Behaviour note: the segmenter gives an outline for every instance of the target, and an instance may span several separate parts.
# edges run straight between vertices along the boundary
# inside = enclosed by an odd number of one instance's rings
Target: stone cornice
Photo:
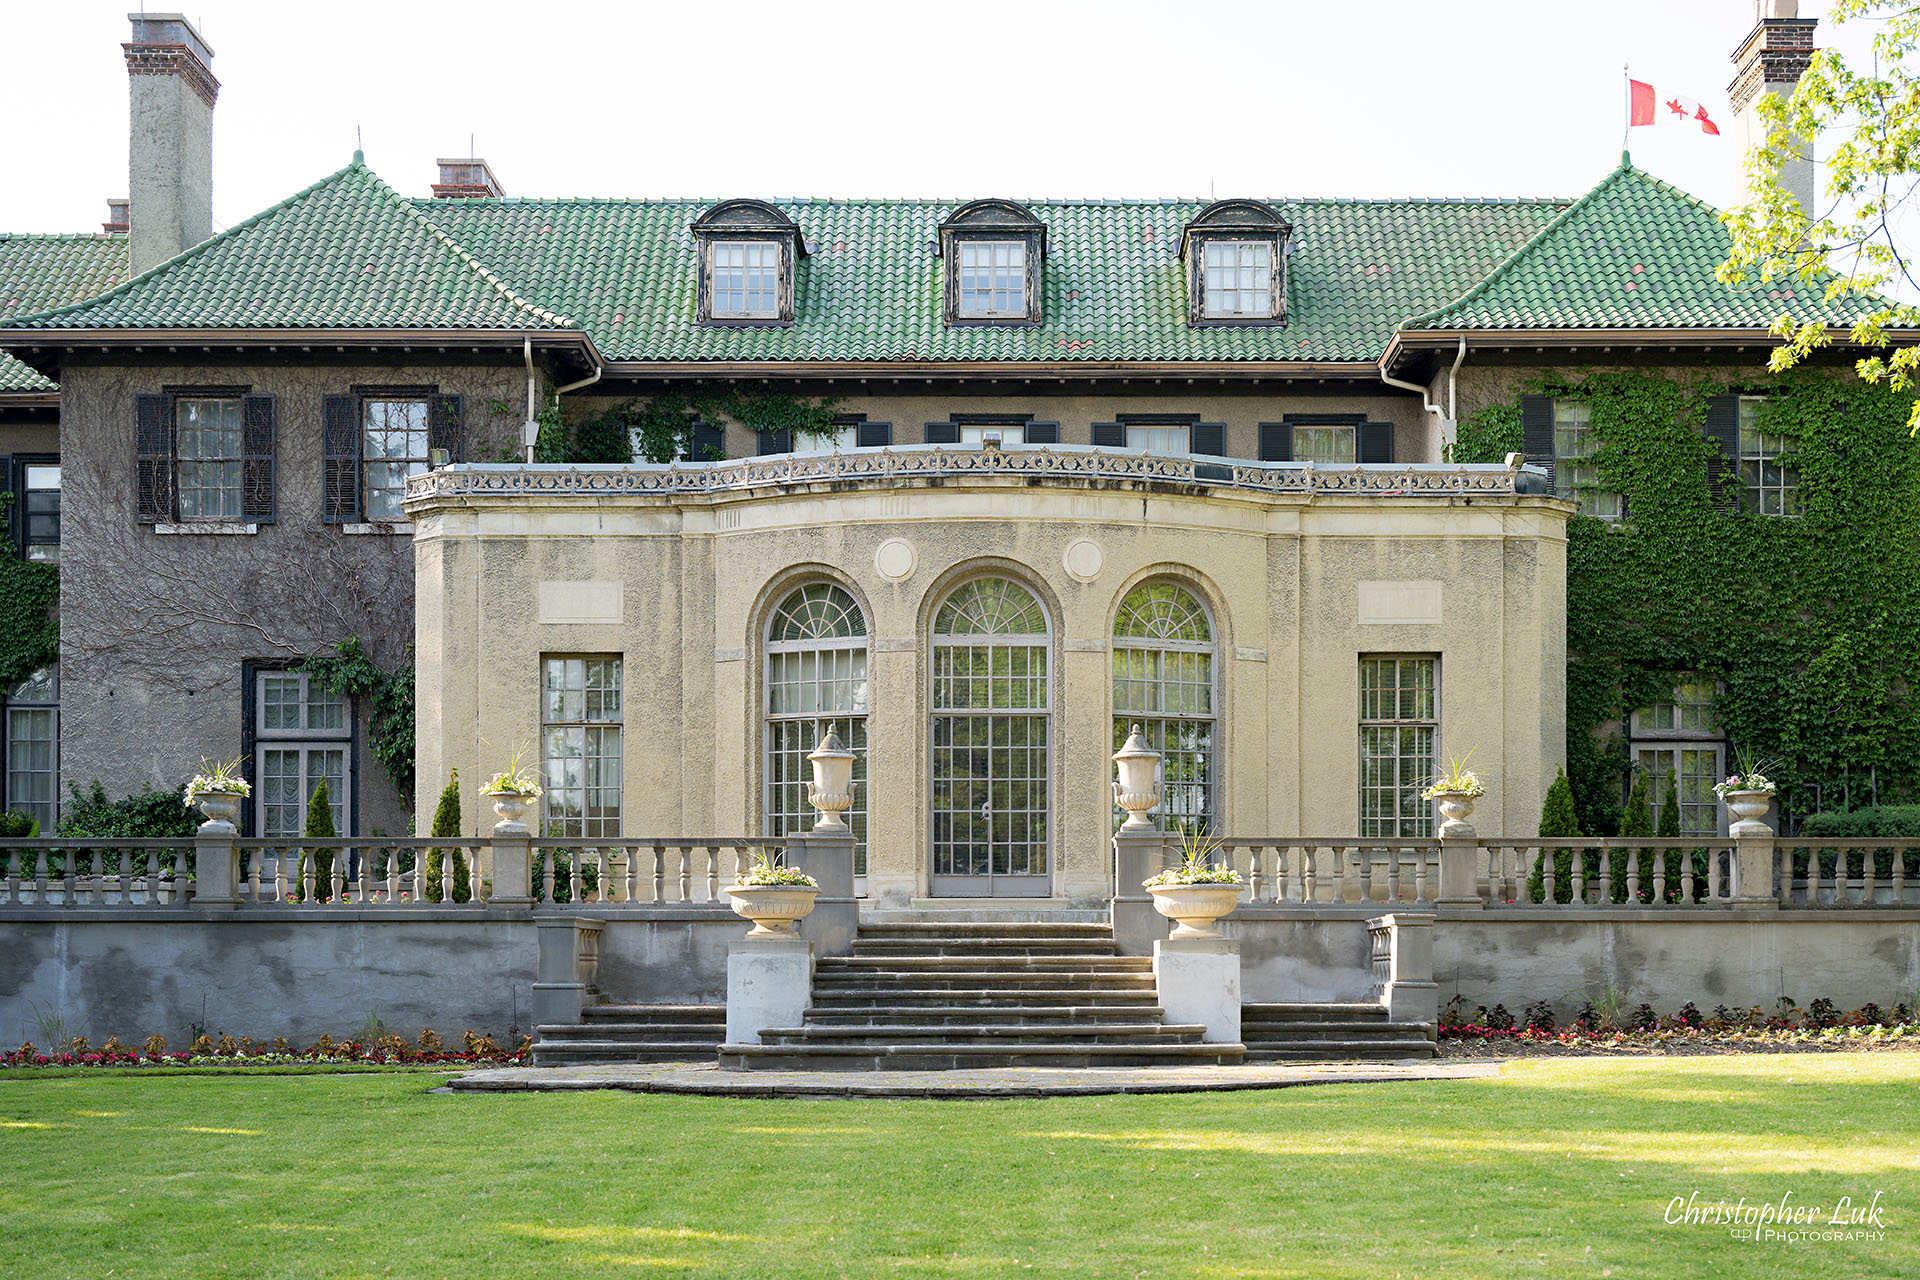
[[[186,44],[140,44],[128,43],[123,45],[129,75],[176,75],[184,79],[210,109],[214,106],[220,86],[210,70]]]

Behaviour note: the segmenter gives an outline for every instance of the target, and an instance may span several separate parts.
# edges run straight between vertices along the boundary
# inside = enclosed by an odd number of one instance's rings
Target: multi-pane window
[[[1321,463],[1354,463],[1357,459],[1357,428],[1353,425],[1293,425],[1292,430],[1292,455],[1294,460]]]
[[[1217,768],[1214,698],[1214,633],[1206,613],[1191,592],[1171,583],[1148,583],[1135,588],[1123,599],[1114,628],[1112,663],[1113,730],[1115,750],[1124,744],[1133,724],[1141,724],[1149,746],[1161,754],[1162,813],[1169,829],[1185,832],[1206,830],[1214,823]]]
[[[1725,776],[1725,750],[1713,706],[1719,687],[1714,679],[1692,676],[1676,683],[1672,697],[1639,710],[1631,718],[1634,763],[1649,776],[1648,792],[1657,830],[1661,809],[1666,801],[1669,774],[1676,784],[1681,835],[1717,835],[1720,818],[1719,800],[1712,787]]]
[[[978,446],[989,440],[996,441],[1004,446],[1025,444],[1025,425],[1020,423],[963,425],[959,427],[960,444]]]
[[[364,520],[377,523],[405,521],[406,517],[402,505],[407,477],[424,473],[428,468],[428,407],[426,399],[369,397],[362,401]]]
[[[974,241],[959,243],[959,316],[973,318],[1024,317],[1028,314],[1025,285],[1026,271],[1026,245],[1020,241]]]
[[[350,751],[353,726],[350,703],[302,671],[268,671],[255,674],[255,817],[260,836],[296,838],[304,833],[309,801],[321,781],[326,780],[335,833],[348,833],[352,794]]]
[[[1361,772],[1361,835],[1367,837],[1425,837],[1433,834],[1432,809],[1420,794],[1435,775],[1434,758],[1437,727],[1436,660],[1431,657],[1366,657],[1361,660],[1360,758]]]
[[[621,833],[622,799],[622,658],[611,656],[549,657],[543,661],[542,751],[544,834],[565,837],[615,837]]]
[[[15,517],[21,522],[20,536],[24,558],[34,561],[57,562],[59,558],[61,494],[61,467],[57,461],[39,462],[28,461],[20,467],[20,493],[16,495]]]
[[[1798,489],[1799,479],[1797,471],[1781,466],[1778,460],[1781,455],[1793,452],[1792,445],[1784,436],[1764,431],[1761,426],[1762,396],[1740,396],[1738,402],[1738,467],[1742,489],[1741,509],[1761,514],[1793,516],[1799,513]]]
[[[54,668],[40,670],[8,691],[5,704],[5,743],[6,785],[3,809],[19,810],[39,822],[42,835],[53,835],[57,813],[58,779],[58,684]]]
[[[1598,469],[1593,459],[1599,443],[1592,428],[1590,405],[1576,401],[1556,398],[1553,403],[1556,492],[1577,502],[1580,513],[1606,519],[1619,519],[1623,509],[1621,495],[1600,488]]]
[[[1188,425],[1134,424],[1125,424],[1125,436],[1128,449],[1153,454],[1183,456],[1190,453],[1190,437]]]
[[[710,293],[711,313],[715,318],[772,319],[780,315],[779,282],[780,244],[769,241],[717,241],[711,245],[711,276]]]
[[[858,447],[859,424],[846,424],[836,426],[826,434],[797,432],[793,435],[791,452],[797,455],[819,454],[850,449]]]
[[[935,616],[932,657],[932,868],[936,886],[948,892],[1027,894],[1047,893],[1050,828],[1050,646],[1045,615],[1034,595],[1012,580],[989,578],[964,583],[949,596]]]
[[[838,733],[843,744],[855,754],[852,778],[853,804],[844,816],[855,837],[855,872],[866,874],[868,659],[866,621],[856,601],[842,588],[825,582],[800,587],[781,602],[770,624],[767,649],[766,758],[765,806],[767,834],[779,837],[811,830],[816,816],[807,798],[813,767],[808,757],[828,730]]]
[[[1267,241],[1236,241],[1208,240],[1204,249],[1204,303],[1206,316],[1212,319],[1271,318],[1273,314],[1272,286],[1273,244]]]
[[[176,455],[178,516],[182,520],[238,520],[243,510],[242,404],[239,398],[231,397],[180,397],[175,400]]]

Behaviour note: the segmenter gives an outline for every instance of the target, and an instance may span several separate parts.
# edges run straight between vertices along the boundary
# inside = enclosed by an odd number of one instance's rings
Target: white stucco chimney
[[[1734,138],[1743,172],[1742,203],[1752,201],[1754,193],[1743,173],[1746,157],[1767,138],[1767,128],[1758,113],[1758,102],[1768,91],[1789,98],[1814,55],[1813,34],[1817,19],[1797,17],[1798,0],[1755,0],[1755,26],[1732,56],[1737,72],[1728,89],[1734,113]],[[1816,216],[1813,147],[1810,140],[1796,140],[1795,155],[1783,164],[1781,182],[1810,216]]]
[[[129,13],[133,38],[123,46],[130,80],[129,184],[130,194],[129,258],[133,272],[143,272],[211,236],[211,124],[219,86],[209,68],[214,53],[184,16],[177,13]]]

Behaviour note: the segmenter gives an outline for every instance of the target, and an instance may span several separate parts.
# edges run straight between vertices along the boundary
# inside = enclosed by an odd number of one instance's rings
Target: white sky
[[[1639,165],[1721,207],[1736,200],[1739,166],[1726,96],[1731,53],[1753,24],[1753,0],[1452,0],[1266,0],[1178,4],[1049,0],[1016,5],[833,0],[518,4],[343,0],[318,5],[189,0],[187,13],[216,52],[214,223],[228,227],[347,163],[361,127],[368,164],[404,194],[427,194],[436,156],[464,154],[470,132],[510,194],[554,196],[1300,196],[1578,195],[1617,163],[1623,129],[1622,63],[1660,90],[1699,98],[1726,130],[1720,140],[1668,128],[1632,130]],[[7,55],[0,90],[11,161],[0,184],[0,229],[17,233],[98,229],[106,197],[126,191],[126,0],[0,0]],[[1863,50],[1870,31],[1858,23],[1837,30],[1843,50]],[[1826,3],[1802,0],[1802,16],[1824,16]]]

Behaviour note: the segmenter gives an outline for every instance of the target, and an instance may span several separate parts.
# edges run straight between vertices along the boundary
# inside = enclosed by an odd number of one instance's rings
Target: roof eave
[[[724,378],[771,378],[812,381],[874,379],[913,379],[933,382],[990,379],[1085,381],[1121,378],[1149,378],[1220,381],[1247,381],[1282,378],[1329,378],[1376,379],[1377,363],[1372,360],[1325,362],[1233,361],[1090,361],[1058,362],[957,360],[879,361],[713,361],[610,361],[606,367],[606,378],[673,381]]]
[[[40,354],[88,350],[111,351],[255,349],[344,350],[422,349],[521,350],[529,338],[537,348],[574,351],[586,363],[600,367],[606,361],[589,334],[579,329],[159,329],[10,329],[0,325],[0,350],[43,372]]]

